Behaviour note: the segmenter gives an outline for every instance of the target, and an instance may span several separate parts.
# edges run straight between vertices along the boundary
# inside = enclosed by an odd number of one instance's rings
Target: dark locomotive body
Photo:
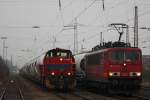
[[[20,72],[22,75],[27,77],[33,80],[35,80],[41,83],[42,83],[42,85],[47,87],[49,88],[66,89],[72,89],[74,88],[76,84],[75,75],[75,61],[73,56],[70,50],[60,49],[61,48],[58,48],[50,50],[32,61],[24,66],[20,71]]]
[[[111,48],[106,48],[94,51],[88,52],[84,55],[80,61],[80,64],[77,64],[77,72],[81,73],[81,69],[84,77],[85,78],[81,77],[83,78],[78,77],[79,80],[80,78],[80,82],[86,81],[86,85],[89,84],[89,85],[92,84],[97,87],[103,88],[106,90],[125,90],[130,91],[139,89],[142,81],[142,54],[140,49],[139,48],[125,47],[109,47]],[[78,55],[77,54],[75,58],[77,58]]]

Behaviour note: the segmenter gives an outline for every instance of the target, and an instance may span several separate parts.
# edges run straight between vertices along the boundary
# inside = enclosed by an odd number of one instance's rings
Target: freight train
[[[63,89],[74,89],[76,85],[75,74],[75,60],[73,56],[71,51],[69,50],[58,48],[54,49],[52,49],[50,50],[38,57],[29,62],[30,63],[25,64],[23,68],[21,68],[20,73],[21,75],[26,77],[32,80],[40,82],[44,87],[52,88]]]
[[[142,69],[143,71],[142,64],[142,53],[140,49],[139,48],[131,47],[130,45],[123,42],[117,42],[111,43],[113,42],[107,42],[109,43],[104,43],[100,45],[95,46],[91,51],[81,54],[79,54],[75,55],[76,64],[77,66],[76,67],[78,83],[86,83],[85,85],[95,86],[100,88],[103,90],[107,90],[107,92],[111,90],[112,91],[117,91],[115,90],[122,91],[127,91],[131,93],[134,91],[138,90],[142,81]]]

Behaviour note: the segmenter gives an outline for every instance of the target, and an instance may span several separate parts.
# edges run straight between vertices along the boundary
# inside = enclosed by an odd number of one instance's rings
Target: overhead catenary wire
[[[59,33],[61,33],[60,31]]]
[[[66,29],[63,28],[64,29],[60,29],[62,30],[57,33],[60,33],[62,32]],[[116,5],[116,7],[117,7],[117,6]],[[62,9],[63,9],[63,8],[62,7]],[[106,9],[105,8],[105,10],[106,10]],[[98,33],[97,32],[97,34],[98,34]],[[96,35],[95,34],[95,36],[96,36]]]
[[[70,25],[74,19],[79,17],[92,6],[97,0],[95,0],[91,3],[80,12],[77,16],[73,18],[73,20],[71,20],[69,25]],[[64,25],[61,30],[57,33],[56,34],[56,35],[62,32],[63,30],[64,32]]]
[[[97,0],[95,0],[86,7],[77,15],[72,19],[68,25],[72,24],[72,23],[76,17],[77,20],[78,18],[79,17],[92,6]],[[63,27],[64,27],[64,26],[63,25]]]
[[[73,20],[71,20],[70,24],[68,25],[70,25],[74,19],[79,17],[87,10],[98,0],[95,0],[91,3],[85,8],[75,17],[74,16]],[[57,35],[64,31],[64,26],[62,26],[62,29],[58,32],[55,34]]]

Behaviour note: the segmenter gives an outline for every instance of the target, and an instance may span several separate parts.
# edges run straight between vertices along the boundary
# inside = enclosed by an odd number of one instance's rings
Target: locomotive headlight
[[[109,76],[113,76],[113,73],[111,72],[109,72]]]
[[[66,74],[69,76],[72,74],[69,72]]]
[[[122,64],[125,66],[126,66],[126,63]]]
[[[135,73],[138,75],[136,76],[141,76],[141,73],[139,72]]]
[[[53,76],[56,74],[53,72],[50,74]]]
[[[60,58],[60,62],[61,61],[64,59]]]

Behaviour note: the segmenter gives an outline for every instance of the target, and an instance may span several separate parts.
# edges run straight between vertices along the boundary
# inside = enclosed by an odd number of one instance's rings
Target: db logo
[[[127,71],[127,67],[125,66],[124,65],[121,69],[122,73],[123,72]]]

